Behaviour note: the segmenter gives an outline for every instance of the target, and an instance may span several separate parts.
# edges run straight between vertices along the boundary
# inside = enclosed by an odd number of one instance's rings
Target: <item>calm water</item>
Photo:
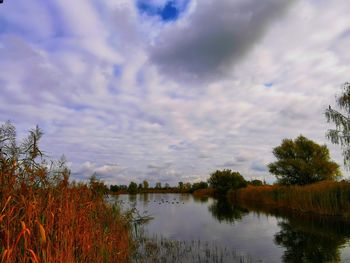
[[[145,225],[146,234],[150,237],[157,235],[173,240],[186,241],[214,242],[219,247],[232,249],[241,254],[249,255],[253,262],[350,262],[350,249],[349,245],[350,235],[350,224],[332,221],[320,218],[310,218],[290,217],[253,211],[238,207],[223,201],[218,201],[211,198],[199,199],[187,194],[143,194],[139,195],[122,195],[117,198],[125,207],[135,206],[141,215],[147,214],[154,218]]]

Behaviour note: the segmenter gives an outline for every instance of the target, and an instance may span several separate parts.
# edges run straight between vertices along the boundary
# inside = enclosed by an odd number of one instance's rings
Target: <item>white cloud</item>
[[[50,6],[35,4],[26,7],[27,2],[20,2],[32,13],[43,12],[38,21],[29,29],[27,16],[18,17],[15,1],[0,6],[0,15],[7,24],[6,32],[0,29],[0,121],[13,120],[21,135],[37,123],[44,129],[43,148],[54,158],[64,153],[72,163],[73,179],[86,178],[96,171],[109,183],[126,183],[146,179],[153,183],[160,181],[175,184],[179,181],[206,179],[211,172],[224,163],[248,177],[272,179],[262,167],[273,160],[272,149],[284,138],[294,138],[300,134],[329,145],[324,135],[328,127],[323,113],[328,104],[335,104],[334,96],[343,82],[348,81],[350,58],[347,54],[350,38],[349,6],[345,0],[331,1],[300,1],[290,6],[289,11],[270,23],[270,18],[261,26],[251,25],[258,38],[251,36],[245,43],[250,47],[241,51],[246,54],[235,61],[233,70],[227,62],[236,56],[232,50],[210,64],[207,57],[202,58],[204,71],[195,71],[187,57],[180,57],[177,63],[192,73],[205,72],[210,75],[211,83],[203,81],[200,85],[183,81],[180,71],[159,71],[159,66],[174,67],[167,59],[157,60],[157,49],[148,50],[147,45],[157,37],[167,42],[157,47],[176,51],[175,43],[182,43],[191,31],[181,34],[180,26],[188,26],[204,39],[213,37],[212,27],[221,24],[219,20],[211,27],[190,22],[197,21],[195,10],[172,28],[150,21],[143,25],[145,18],[137,15],[134,3],[127,1],[81,2],[84,13],[80,12],[77,3],[53,2]],[[208,9],[209,1],[192,1],[197,9],[218,18],[217,9]],[[224,20],[225,27],[236,32],[232,23],[238,21],[244,26],[244,18]],[[251,0],[244,5],[260,14],[261,3]],[[341,162],[340,149],[331,145],[332,155]],[[229,4],[222,0],[217,7],[242,5],[238,0]],[[222,64],[227,74],[217,74]],[[58,19],[61,15],[66,19],[64,24]],[[216,33],[225,38],[225,32]],[[276,5],[273,0],[267,4]]]

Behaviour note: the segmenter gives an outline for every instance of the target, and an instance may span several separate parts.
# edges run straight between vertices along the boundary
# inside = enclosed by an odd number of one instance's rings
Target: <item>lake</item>
[[[328,218],[314,217],[287,216],[275,213],[250,210],[229,203],[225,201],[219,201],[212,198],[197,198],[189,194],[155,194],[122,195],[116,197],[124,208],[135,207],[140,215],[148,215],[154,218],[144,225],[144,232],[147,237],[155,237],[192,243],[209,244],[224,251],[234,251],[235,256],[230,259],[226,256],[223,260],[217,262],[332,262],[350,262],[350,224]],[[192,262],[189,258],[186,262]]]

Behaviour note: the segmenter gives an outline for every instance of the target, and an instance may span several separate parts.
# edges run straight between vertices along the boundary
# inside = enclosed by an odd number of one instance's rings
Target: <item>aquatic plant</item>
[[[133,258],[133,262],[138,263],[200,263],[204,262],[221,263],[239,263],[248,263],[253,262],[251,257],[247,254],[238,252],[238,251],[232,248],[224,247],[220,246],[214,242],[204,242],[200,240],[192,240],[188,241],[184,240],[173,240],[160,236],[160,237],[156,235],[150,238],[145,236],[138,238],[139,242],[139,245]]]
[[[128,260],[130,250],[129,215],[121,213],[118,206],[107,203],[103,194],[97,184],[69,183],[69,177],[70,173],[63,159],[57,162],[47,162],[38,146],[42,133],[38,127],[30,132],[28,137],[19,146],[16,141],[16,134],[14,126],[8,122],[0,127],[0,254],[1,262],[124,262]]]

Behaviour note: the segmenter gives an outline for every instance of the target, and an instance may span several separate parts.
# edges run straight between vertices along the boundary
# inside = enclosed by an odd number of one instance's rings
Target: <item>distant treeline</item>
[[[105,188],[105,191],[108,191],[113,194],[124,194],[129,193],[127,194],[148,193],[193,193],[201,189],[216,188],[215,184],[213,185],[208,182],[202,181],[193,183],[185,182],[179,182],[177,186],[171,186],[166,182],[163,187],[160,182],[156,183],[154,187],[150,187],[148,182],[146,180],[139,184],[132,182],[128,185],[110,185],[109,188],[106,185],[100,186]],[[244,180],[247,185],[252,185],[256,186],[265,185],[267,182],[256,179],[248,180],[249,181]],[[221,172],[227,171],[232,172],[231,170],[225,170]]]
[[[109,190],[112,194],[113,193],[119,194],[124,193],[134,194],[139,193],[162,193],[166,192],[173,193],[192,193],[199,189],[205,189],[209,187],[208,183],[203,181],[194,183],[188,183],[179,182],[177,186],[171,186],[166,182],[163,186],[160,181],[156,183],[154,187],[150,187],[148,181],[144,180],[143,182],[138,184],[132,181],[129,185],[110,185]]]

